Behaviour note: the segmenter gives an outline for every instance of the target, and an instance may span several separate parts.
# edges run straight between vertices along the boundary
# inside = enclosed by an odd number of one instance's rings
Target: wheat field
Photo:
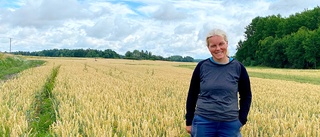
[[[184,66],[195,66],[197,63],[189,63],[157,61],[101,59],[67,58],[40,58],[47,61],[46,65],[26,70],[13,79],[3,82],[0,88],[0,131],[4,134],[12,136],[29,136],[29,132],[27,115],[35,95],[42,87],[52,68],[59,65],[60,67],[52,93],[55,97],[54,106],[56,106],[56,121],[48,128],[53,136],[66,137],[74,136],[78,137],[87,136],[128,137],[181,137],[188,136],[185,130],[185,105],[189,84],[193,70]],[[241,129],[242,135],[246,137],[315,137],[320,136],[319,118],[320,114],[320,85],[281,80],[250,77],[253,97],[252,105],[247,124]],[[248,69],[249,74],[255,72],[294,75],[320,76],[320,72],[316,70],[300,72],[296,70],[281,70],[271,71],[263,69]]]

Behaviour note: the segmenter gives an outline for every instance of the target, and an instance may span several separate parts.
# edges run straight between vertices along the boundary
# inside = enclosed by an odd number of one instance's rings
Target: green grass
[[[195,69],[196,65],[178,65],[177,67],[187,68],[191,69]]]
[[[7,57],[0,53],[0,80],[4,80],[9,78],[15,74],[19,73],[20,72],[29,68],[30,68],[34,67],[39,66],[45,63],[45,61],[39,60],[26,60],[21,57],[15,56],[7,56]]]
[[[56,111],[58,111],[56,105],[55,106],[56,101],[54,96],[52,95],[52,91],[54,87],[55,81],[55,79],[58,73],[60,66],[53,68],[53,69],[50,76],[47,80],[44,86],[42,91],[38,92],[38,94],[36,94],[35,101],[33,106],[30,110],[27,115],[29,123],[29,129],[31,130],[30,134],[33,136],[54,136],[50,131],[50,125],[56,121]]]
[[[264,78],[267,79],[277,79],[282,80],[293,81],[303,83],[308,83],[313,84],[320,85],[320,79],[318,78],[304,76],[290,75],[276,74],[272,74],[272,72],[267,73],[259,72],[248,72],[250,77]]]
[[[6,126],[0,129],[0,135],[4,137],[10,137],[10,128]]]

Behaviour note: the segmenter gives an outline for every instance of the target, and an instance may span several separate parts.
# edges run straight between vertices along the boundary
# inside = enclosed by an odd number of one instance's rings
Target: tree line
[[[275,15],[264,17],[255,17],[252,21],[245,29],[245,40],[238,42],[235,58],[242,62],[244,65],[259,66],[264,66],[280,68],[295,68],[299,69],[314,68],[319,68],[320,56],[320,7],[318,6],[311,10],[306,10],[300,13],[284,18],[279,15],[275,16]]]
[[[103,50],[89,49],[49,49],[51,50],[46,50],[30,52],[29,51],[25,52],[25,51],[12,52],[12,54],[20,55],[33,56],[37,56],[58,57],[78,57],[99,58],[103,58],[122,59],[143,60],[160,60],[167,61],[188,62],[193,62],[194,60],[193,58],[189,56],[183,57],[179,55],[170,56],[166,58],[158,55],[153,55],[152,52],[141,50],[140,52],[139,50],[129,51],[126,52],[125,55],[121,55],[114,51],[110,49]]]

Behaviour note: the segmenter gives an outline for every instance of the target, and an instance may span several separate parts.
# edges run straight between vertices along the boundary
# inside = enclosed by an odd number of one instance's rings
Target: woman
[[[252,95],[251,92],[249,77],[245,68],[241,63],[227,55],[228,40],[225,32],[219,29],[215,29],[210,31],[206,39],[207,47],[212,56],[209,58],[198,63],[193,73],[190,84],[186,105],[186,131],[191,134],[192,137],[234,137],[241,136],[240,128],[247,123],[247,118],[250,108]],[[238,92],[240,97],[240,102],[238,99]],[[239,110],[238,102],[240,103],[240,108]]]

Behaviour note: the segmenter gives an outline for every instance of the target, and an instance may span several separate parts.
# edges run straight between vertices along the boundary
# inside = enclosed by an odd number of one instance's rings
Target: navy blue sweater
[[[248,115],[250,108],[252,95],[251,92],[250,82],[248,74],[245,68],[241,63],[236,60],[232,60],[226,64],[218,64],[214,62],[208,58],[198,63],[193,73],[191,80],[187,99],[186,104],[186,125],[188,126],[192,124],[192,121],[195,114],[199,115],[208,119],[219,121],[231,121],[239,119],[242,124],[246,124]],[[238,91],[240,98],[240,109],[238,103]]]

